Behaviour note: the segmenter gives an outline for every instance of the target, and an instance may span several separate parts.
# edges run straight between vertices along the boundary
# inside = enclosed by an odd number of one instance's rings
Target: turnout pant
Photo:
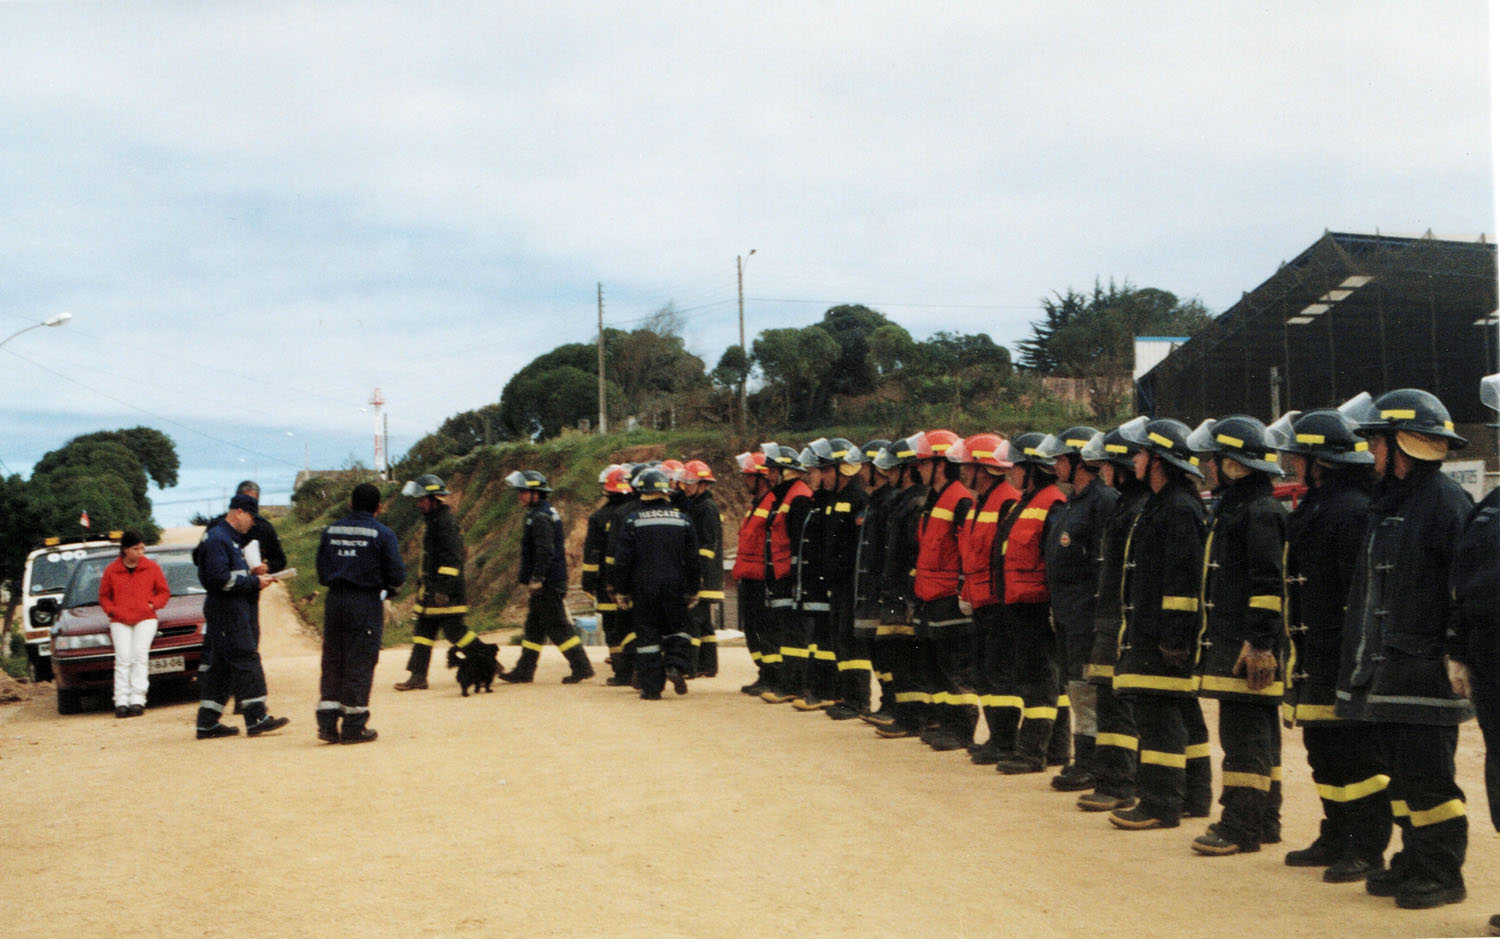
[[[976,684],[990,742],[1002,751],[1014,751],[1023,702],[1016,686],[1013,629],[1005,619],[1002,603],[974,609],[974,615],[979,662]]]
[[[1141,809],[1170,825],[1176,824],[1183,815],[1208,815],[1212,797],[1211,770],[1207,730],[1197,698],[1184,695],[1141,693],[1132,696],[1131,701],[1139,735],[1139,767],[1136,780]]]
[[[581,639],[574,630],[563,604],[565,592],[547,584],[530,593],[527,616],[523,628],[522,652],[512,671],[514,681],[528,681],[533,678],[540,653],[548,640],[552,641],[564,655],[570,665],[573,676],[581,678],[591,677],[594,671],[582,647]],[[637,632],[640,627],[640,616],[634,616]],[[471,641],[472,633],[465,640]]]
[[[830,701],[838,698],[838,660],[832,615],[830,610],[803,612],[804,627],[810,638],[808,649],[806,688],[808,701]]]
[[[321,664],[320,697],[316,716],[320,729],[334,730],[341,715],[347,724],[363,724],[368,718],[368,706],[374,671],[380,652],[384,621],[384,606],[379,590],[350,589],[333,586],[326,596]]]
[[[834,635],[834,647],[837,664],[837,700],[863,714],[870,710],[870,680],[873,667],[871,655],[872,635],[855,627],[853,598],[836,590],[831,594],[830,614]]]
[[[1021,724],[1017,734],[1015,751],[1018,756],[1045,763],[1054,727],[1059,715],[1060,684],[1056,657],[1057,641],[1052,629],[1049,606],[1045,603],[1006,604],[1004,613],[1014,643],[1015,687],[1022,700]]]
[[[1095,791],[1124,800],[1134,797],[1139,740],[1131,698],[1115,693],[1111,685],[1092,683],[1097,707],[1097,731],[1092,768],[1095,778]]]
[[[781,594],[790,587],[784,585],[780,588],[773,581],[766,586],[767,610],[765,637],[768,651],[765,661],[767,679],[771,689],[783,694],[800,694],[805,676],[805,656],[799,657],[798,652],[805,652],[805,644],[801,645],[801,623],[793,599]]]
[[[1408,879],[1427,879],[1450,887],[1464,884],[1461,870],[1466,854],[1468,831],[1464,792],[1456,783],[1454,757],[1458,736],[1458,726],[1379,723],[1374,725],[1390,777],[1389,790],[1392,814],[1402,833],[1402,849],[1392,858],[1391,867]]]
[[[702,600],[689,612],[693,647],[693,658],[690,674],[706,677],[714,677],[718,671],[718,658],[717,639],[715,629],[715,613],[720,604],[718,600]]]
[[[1382,864],[1392,825],[1388,775],[1384,773],[1373,725],[1350,721],[1331,721],[1303,724],[1303,735],[1308,761],[1324,813],[1316,843],[1333,850],[1340,859],[1360,859]]]
[[[764,582],[744,579],[738,581],[737,592],[737,607],[739,627],[744,634],[748,651],[757,669],[756,683],[769,685],[770,677],[769,669],[779,660],[779,649],[773,649],[769,642],[770,612],[768,608]],[[775,656],[775,662],[767,661],[768,656]]]
[[[1263,841],[1279,840],[1280,790],[1276,785],[1280,763],[1280,725],[1277,701],[1252,702],[1223,698],[1219,703],[1219,734],[1224,756],[1221,767],[1223,790],[1219,801],[1223,809],[1218,826],[1222,836],[1246,849],[1256,850]]]
[[[463,614],[426,615],[420,614],[413,629],[412,647],[406,668],[415,679],[427,677],[432,652],[439,632],[453,645],[463,647],[475,640],[476,634],[466,628]]]
[[[247,727],[265,717],[267,690],[257,645],[258,631],[253,615],[253,600],[248,606],[236,598],[210,593],[205,599],[205,642],[199,668],[200,688],[199,728],[211,727],[220,720],[231,693],[241,703]]]
[[[158,629],[158,620],[152,617],[130,625],[110,621],[109,630],[115,654],[113,699],[115,707],[144,706],[149,686],[149,650]]]
[[[636,636],[632,629],[633,621],[629,610],[602,611],[603,628],[610,657],[612,672],[617,682],[629,683],[634,671],[634,648]]]
[[[642,590],[632,594],[635,626],[638,637],[636,649],[636,669],[642,692],[659,694],[664,687],[666,670],[673,669],[687,676],[691,665],[691,626],[685,599],[678,587],[669,586]]]
[[[1064,646],[1061,661],[1064,665],[1067,678],[1066,693],[1070,704],[1073,729],[1074,761],[1084,769],[1092,772],[1098,731],[1097,706],[1097,686],[1087,681],[1084,676],[1092,646],[1092,632],[1063,634]]]
[[[893,700],[893,710],[898,726],[916,732],[921,726],[923,694],[917,687],[916,674],[918,656],[922,654],[920,643],[910,625],[892,624],[880,626],[877,631],[876,650],[889,665],[891,678],[889,687]]]

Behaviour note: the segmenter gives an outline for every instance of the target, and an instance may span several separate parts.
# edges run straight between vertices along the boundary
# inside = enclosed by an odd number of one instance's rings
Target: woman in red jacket
[[[106,567],[99,587],[99,602],[102,610],[109,616],[111,636],[115,652],[114,702],[117,719],[143,714],[148,686],[148,665],[149,651],[158,627],[157,613],[172,597],[160,565],[145,556],[146,547],[140,534],[127,530],[121,540],[120,556]]]

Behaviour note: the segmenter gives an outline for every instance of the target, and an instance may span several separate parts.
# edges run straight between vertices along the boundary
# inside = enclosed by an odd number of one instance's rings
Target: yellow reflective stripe
[[[1171,596],[1162,596],[1161,608],[1166,611],[1196,612],[1199,608],[1199,600],[1195,597]]]
[[[449,566],[439,566],[436,573],[441,576],[457,576],[460,572],[458,568]]]
[[[721,590],[700,590],[697,595],[700,600],[721,600],[725,599],[725,593]]]
[[[896,703],[932,703],[933,700],[932,695],[917,691],[901,692],[896,694]]]
[[[477,634],[470,630],[465,633],[455,644],[455,647],[462,648],[473,642],[477,638]]]
[[[702,643],[717,643],[717,637],[713,633],[699,638]]]
[[[756,651],[751,651],[751,657],[753,662],[758,663],[762,662],[764,657],[760,652]]]
[[[1148,439],[1170,450],[1173,444],[1172,440],[1165,436],[1155,432],[1148,433]]]
[[[976,693],[968,692],[969,693],[954,694],[950,693],[947,697],[949,704],[964,706],[979,706],[981,702],[980,696]]]
[[[1250,695],[1280,698],[1284,692],[1284,684],[1280,681],[1275,681],[1265,688],[1255,691],[1251,690],[1246,680],[1242,678],[1211,675],[1203,675],[1201,681],[1201,690],[1208,691],[1231,692]]]
[[[1057,700],[1056,706],[1060,709],[1071,706],[1071,701],[1067,694],[1061,694]]]
[[[777,653],[768,653],[763,655],[762,659],[762,663],[767,665],[774,664],[779,664],[783,662],[783,658],[781,654]]]
[[[1243,448],[1244,444],[1243,440],[1227,434],[1217,434],[1215,438],[1217,442],[1233,447]]]
[[[1322,444],[1326,443],[1326,437],[1320,434],[1298,433],[1295,436],[1296,442],[1307,444]]]
[[[604,561],[606,565],[612,565],[616,562],[613,556],[605,556]]]
[[[943,692],[939,691],[930,695],[930,701],[935,704],[945,705],[951,703],[950,696],[947,692]]]
[[[893,682],[894,677],[892,672],[886,671],[888,672],[876,672],[875,675],[878,681],[885,683]]]
[[[1283,768],[1279,765],[1275,765],[1271,771],[1271,779],[1275,782],[1281,782],[1283,778]]]
[[[847,513],[852,511],[852,504],[848,502],[836,502],[833,507],[833,511],[841,513]]]
[[[412,636],[412,643],[415,645],[424,645],[430,647],[435,646],[435,640],[433,639],[419,636]]]
[[[596,610],[603,612],[608,611],[618,611],[618,604],[609,602],[596,603]]]
[[[934,507],[930,512],[931,517],[941,520],[948,521],[952,521],[954,516],[951,510],[940,507]]]
[[[1310,721],[1333,721],[1339,719],[1336,714],[1334,705],[1319,705],[1297,704],[1292,712],[1292,716],[1297,722]],[[1284,713],[1290,709],[1284,706]]]
[[[1185,748],[1185,758],[1192,759],[1208,758],[1211,754],[1211,744],[1204,742],[1205,743],[1191,744]]]
[[[1023,720],[1035,720],[1039,719],[1050,720],[1055,720],[1057,716],[1058,710],[1055,706],[1036,706],[1023,708],[1022,713]]]
[[[1389,783],[1389,775],[1378,774],[1365,780],[1345,786],[1335,786],[1319,784],[1315,787],[1321,799],[1338,803],[1346,803],[1356,801],[1386,790]]]
[[[621,641],[621,646],[627,646],[634,642],[638,637],[637,633],[633,632],[629,632]]]
[[[1157,765],[1177,769],[1186,769],[1187,758],[1185,754],[1148,750],[1139,750],[1139,760],[1141,764]]]
[[[542,645],[534,642],[523,640],[522,645],[523,649],[525,649],[539,652],[543,649]]]
[[[756,508],[753,513],[754,517],[765,519],[769,517],[769,510],[762,508]]]
[[[1096,737],[1096,746],[1108,746],[1131,751],[1137,750],[1139,745],[1138,737],[1128,735],[1111,733],[1099,733]]]
[[[1392,409],[1388,410],[1381,410],[1380,415],[1381,419],[1415,419],[1416,415],[1415,411],[1411,409]]]
[[[855,659],[843,660],[838,662],[838,670],[842,672],[851,670],[864,671],[873,671],[873,664],[871,660]]]
[[[814,654],[814,658],[819,661],[828,661],[833,662],[837,661],[836,651],[832,650],[820,650]]]
[[[782,658],[796,658],[805,659],[809,657],[809,650],[806,648],[781,646],[780,651]]]
[[[987,511],[978,513],[977,520],[979,523],[990,524],[997,523],[999,519],[999,511]]]
[[[1019,709],[1024,708],[1024,701],[1020,696],[1006,695],[985,695],[980,698],[984,707]]]
[[[1282,611],[1282,598],[1278,595],[1255,595],[1250,597],[1249,603],[1249,607],[1253,609],[1262,609],[1279,613]]]
[[[565,652],[569,650],[573,647],[581,644],[581,638],[575,635],[558,646],[559,651]]]
[[[1113,686],[1117,689],[1139,689],[1186,692],[1195,692],[1199,684],[1196,676],[1185,678],[1140,674],[1124,674],[1116,672],[1113,679]]]
[[[698,637],[692,637],[690,642],[693,647],[697,647],[701,646],[701,639]]]
[[[1272,781],[1270,777],[1253,773],[1233,771],[1226,771],[1222,773],[1223,785],[1227,788],[1247,788],[1265,792],[1270,792]]]
[[[1087,666],[1086,673],[1086,678],[1106,678],[1113,677],[1115,673],[1113,665],[1103,665],[1091,664]]]
[[[467,605],[460,606],[440,607],[413,607],[416,612],[427,615],[453,615],[466,613],[469,609]]]
[[[711,559],[715,558],[715,553],[713,549],[709,548],[699,548],[698,553],[701,557],[705,557]]]
[[[598,564],[584,563],[581,567],[581,572],[596,572],[600,569]]]
[[[914,636],[915,632],[914,627],[906,625],[883,625],[877,626],[876,633],[876,637],[903,636]]]
[[[1027,508],[1021,512],[1019,519],[1029,519],[1036,520],[1045,519],[1048,514],[1048,509],[1042,508]]]
[[[1466,816],[1466,811],[1463,799],[1453,799],[1429,809],[1413,812],[1405,800],[1391,800],[1392,816],[1397,817],[1408,816],[1413,827],[1424,827]]]

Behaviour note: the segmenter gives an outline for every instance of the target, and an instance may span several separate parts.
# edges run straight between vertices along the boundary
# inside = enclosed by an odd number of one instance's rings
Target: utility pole
[[[736,255],[739,321],[739,343],[746,370],[740,381],[739,393],[741,426],[743,432],[748,426],[747,377],[749,360],[745,336],[743,270],[745,262],[756,253],[753,248],[743,257]]]
[[[598,434],[602,435],[607,432],[604,337],[602,287],[602,282],[596,282],[597,294],[598,324],[597,354],[598,374]]]

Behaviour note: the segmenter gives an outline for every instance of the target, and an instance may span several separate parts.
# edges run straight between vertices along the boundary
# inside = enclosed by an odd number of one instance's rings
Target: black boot
[[[515,666],[498,676],[505,682],[514,683],[528,683],[533,680],[539,653],[532,648],[523,648],[520,657]]]
[[[235,735],[239,733],[239,728],[223,724],[220,719],[221,712],[212,708],[199,707],[197,715],[196,724],[196,733],[197,739],[210,739]]]
[[[339,721],[341,713],[340,709],[334,708],[319,708],[315,713],[317,724],[317,738],[328,743],[339,743]]]
[[[1095,737],[1083,735],[1074,735],[1074,761],[1051,780],[1051,787],[1059,791],[1081,791],[1094,789],[1095,784],[1095,776],[1092,769],[1092,759],[1095,742]]]
[[[595,672],[581,644],[577,644],[566,650],[564,654],[571,668],[570,675],[561,680],[565,684],[574,684],[595,677]]]
[[[344,744],[353,744],[369,742],[375,740],[378,734],[375,730],[366,726],[369,718],[368,712],[345,714],[343,722],[343,726],[339,743]]]

